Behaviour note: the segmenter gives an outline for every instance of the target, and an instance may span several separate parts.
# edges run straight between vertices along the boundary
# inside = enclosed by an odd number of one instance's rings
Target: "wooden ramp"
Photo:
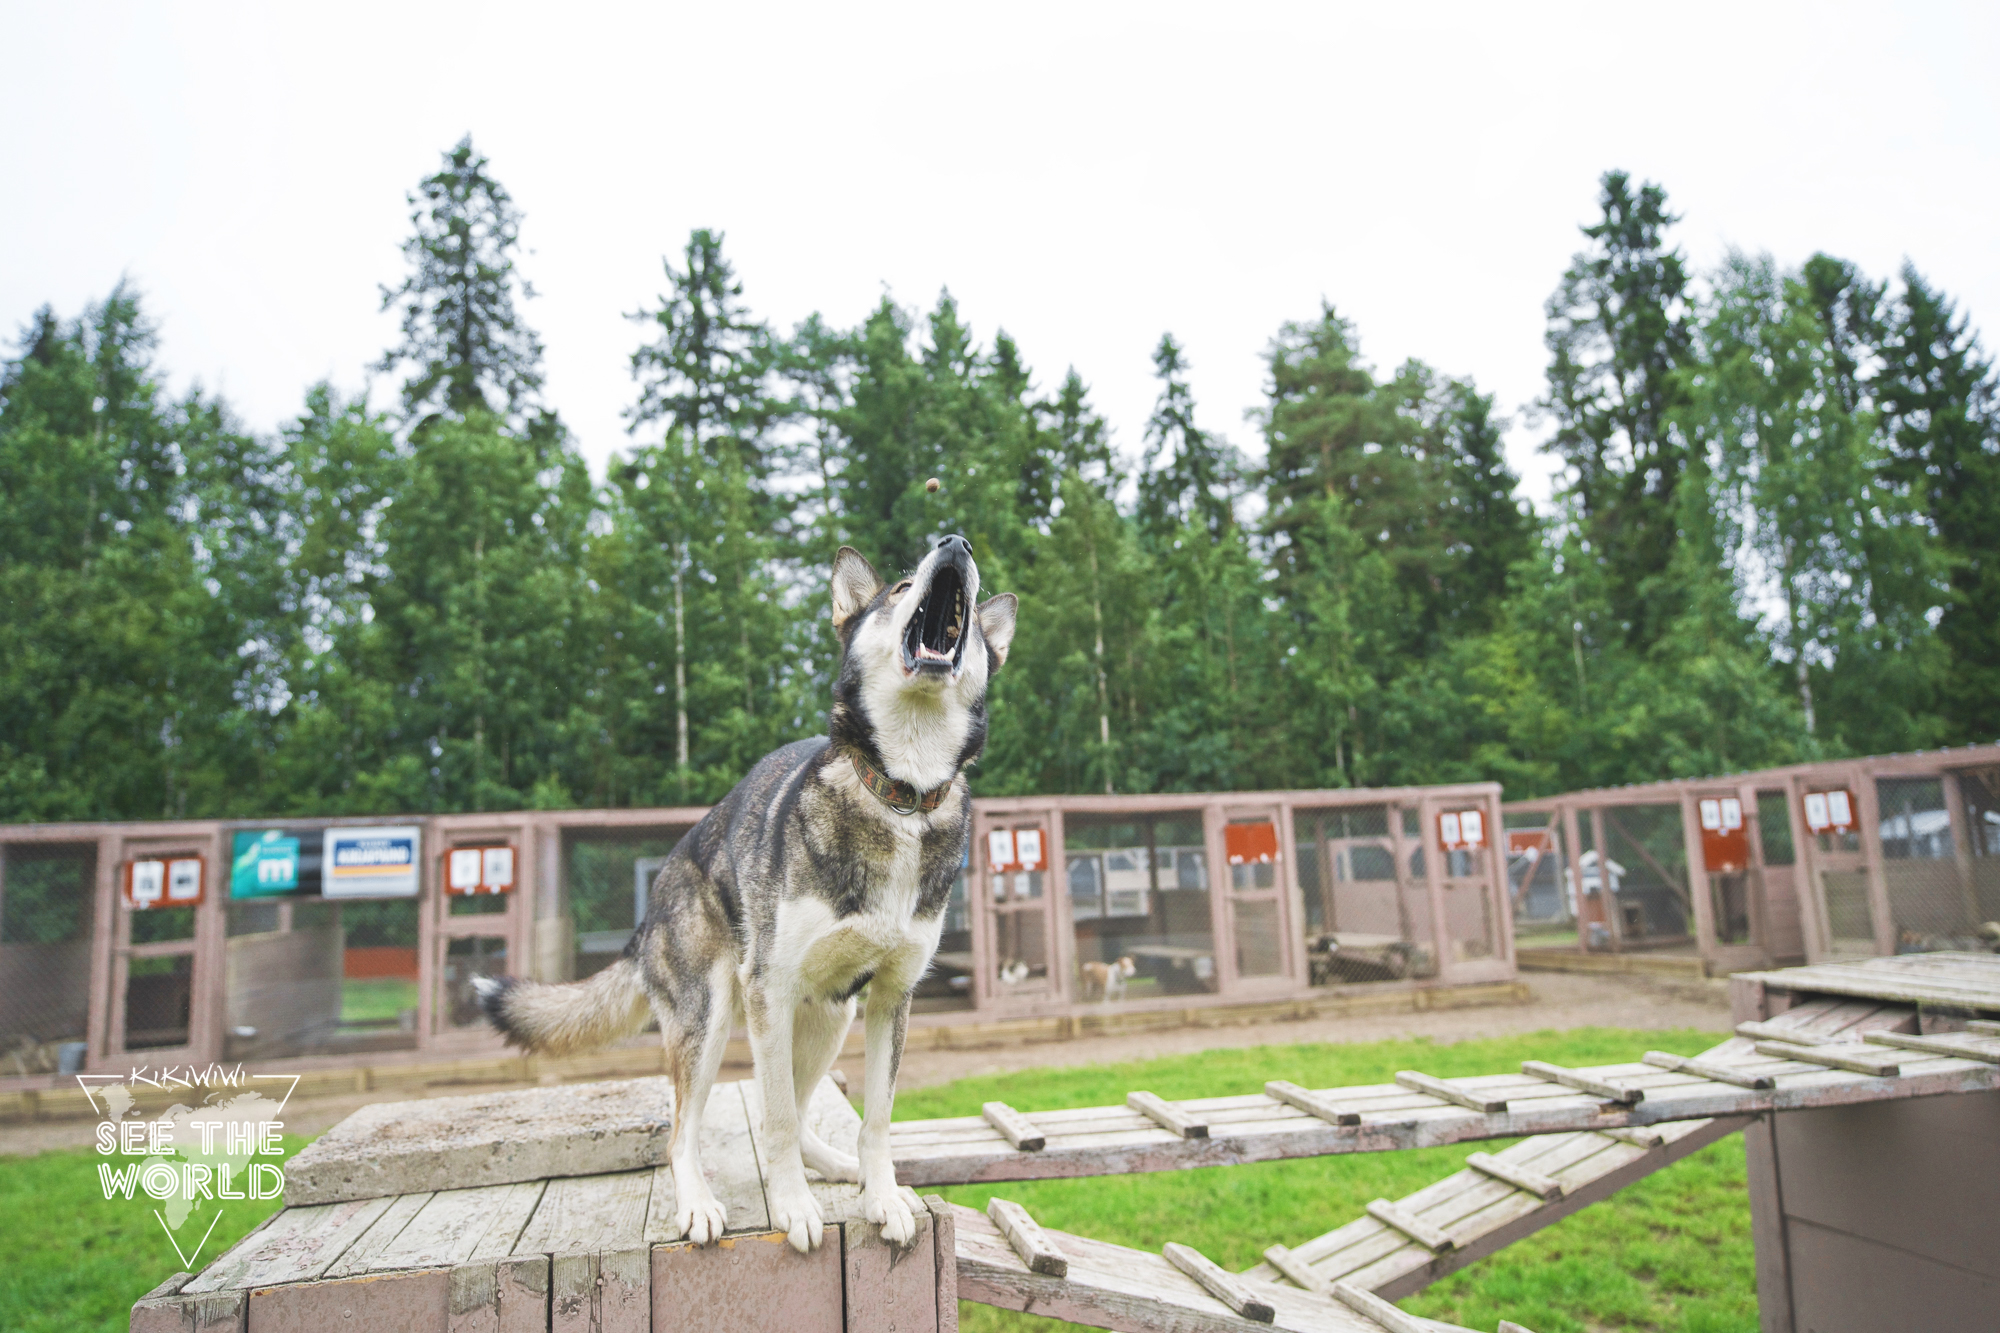
[[[1398,1300],[1746,1126],[1753,1117],[1740,1114],[1627,1128],[1532,1137],[1491,1155],[1474,1154],[1465,1168],[1398,1201],[1377,1200],[1362,1217],[1292,1248],[1274,1244],[1244,1278],[1321,1291],[1340,1281]],[[1911,1005],[1835,998],[1814,999],[1767,1022],[1741,1024],[1739,1035],[1673,1070],[1648,1062],[1577,1071],[1614,1089],[1643,1092],[1646,1104],[1666,1101],[1694,1075],[1684,1070],[1690,1064],[1779,1089],[1822,1078],[1832,1060],[1896,1071],[1892,1074],[1839,1070],[1887,1087],[1911,1078],[1928,1078],[1936,1060],[1970,1060],[1993,1068],[2000,1059],[2000,1038],[1977,1032],[1924,1035],[1915,1032],[1917,1012]]]
[[[1254,1274],[1241,1283],[1245,1295],[1269,1308],[1269,1318],[1247,1317],[1166,1257],[1056,1231],[1042,1233],[1049,1246],[1064,1259],[1066,1271],[1060,1276],[1036,1271],[988,1214],[947,1204],[955,1236],[960,1298],[1087,1325],[1133,1333],[1239,1333],[1275,1329],[1317,1333],[1470,1333],[1459,1326],[1417,1318],[1390,1307],[1369,1314],[1325,1293],[1281,1285]]]
[[[1467,1141],[1633,1128],[1810,1108],[2000,1089],[2000,1040],[1960,1033],[1956,1044],[1899,1052],[1888,1074],[1813,1062],[1796,1048],[1779,1055],[1761,1054],[1754,1039],[1736,1038],[1677,1068],[1642,1062],[1569,1070],[1529,1062],[1534,1072],[1441,1079],[1408,1070],[1389,1084],[1314,1090],[1274,1082],[1262,1093],[1167,1102],[1136,1089],[1125,1106],[1027,1112],[993,1103],[985,1116],[898,1123],[891,1134],[899,1180],[917,1187],[1172,1170],[1280,1159],[1448,1145]],[[1856,1040],[1864,1030],[1914,1032],[1916,1011],[1907,1005],[1826,1000],[1783,1015],[1795,1031],[1814,1021],[1834,1034]],[[1628,1101],[1606,1095],[1607,1084],[1618,1094],[1641,1094]]]

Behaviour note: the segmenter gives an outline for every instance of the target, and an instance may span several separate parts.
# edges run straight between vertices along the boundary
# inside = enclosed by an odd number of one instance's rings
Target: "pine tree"
[[[1576,256],[1548,303],[1549,392],[1542,404],[1557,428],[1547,447],[1569,464],[1591,550],[1608,567],[1613,608],[1635,644],[1652,644],[1675,613],[1675,589],[1661,577],[1670,565],[1676,534],[1674,492],[1684,465],[1683,451],[1667,426],[1690,350],[1685,311],[1687,279],[1681,254],[1667,246],[1664,235],[1679,218],[1667,211],[1665,191],[1648,183],[1634,191],[1628,174],[1614,170],[1602,177],[1601,220],[1581,229],[1593,245]]]
[[[479,409],[514,418],[534,400],[542,385],[540,341],[516,311],[515,253],[519,244],[520,215],[506,190],[489,173],[489,161],[475,150],[469,134],[444,155],[444,165],[409,196],[413,232],[402,248],[412,270],[397,289],[381,289],[383,311],[401,307],[401,340],[374,367],[387,373],[406,363],[412,368],[400,391],[405,419],[415,423],[428,409],[462,417]],[[530,300],[536,293],[523,281],[519,296]]]

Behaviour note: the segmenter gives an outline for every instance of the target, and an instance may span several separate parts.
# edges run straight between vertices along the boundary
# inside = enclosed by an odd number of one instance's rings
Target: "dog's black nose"
[[[959,552],[969,555],[971,551],[970,543],[963,535],[953,534],[944,537],[939,541],[938,549],[943,553],[948,555],[955,552]]]

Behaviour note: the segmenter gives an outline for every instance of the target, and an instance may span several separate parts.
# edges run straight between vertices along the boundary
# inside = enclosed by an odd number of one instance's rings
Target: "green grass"
[[[416,1009],[418,1002],[418,984],[414,979],[382,978],[343,979],[342,986],[340,1022],[349,1024],[362,1022],[397,1019],[403,1011]]]
[[[1415,1312],[1485,1330],[1505,1316],[1541,1333],[1627,1329],[1682,1333],[1753,1333],[1757,1315],[1742,1148],[1732,1137],[1404,1301]],[[1048,1226],[1155,1251],[1169,1239],[1192,1244],[1232,1270],[1250,1266],[1273,1241],[1294,1245],[1354,1218],[1371,1198],[1402,1196],[1455,1170],[1468,1152],[1488,1144],[1166,1173],[943,1190],[954,1201],[979,1208],[996,1191],[1021,1202]],[[1386,1081],[1403,1067],[1451,1076],[1512,1070],[1526,1057],[1580,1065],[1615,1061],[1649,1048],[1692,1054],[1716,1042],[1716,1033],[1586,1029],[1439,1045],[1422,1040],[1224,1050],[1144,1062],[1022,1071],[909,1091],[898,1097],[897,1119],[976,1114],[981,1102],[1000,1098],[1024,1110],[1120,1103],[1136,1087],[1175,1099],[1252,1091],[1276,1076],[1317,1087]],[[0,1270],[0,1329],[21,1333],[124,1330],[131,1303],[181,1267],[149,1203],[103,1200],[96,1174],[97,1154],[83,1150],[0,1159],[0,1215],[8,1219],[9,1263]],[[209,1262],[276,1207],[248,1201],[230,1204],[196,1264]],[[967,1333],[1061,1329],[1069,1326],[965,1302],[960,1314]],[[189,1245],[208,1218],[200,1214],[176,1238]]]
[[[1757,1310],[1741,1141],[1732,1137],[1402,1302],[1412,1312],[1485,1330],[1507,1317],[1541,1333],[1628,1329],[1683,1333],[1755,1333]],[[1234,1271],[1253,1265],[1271,1242],[1295,1245],[1355,1218],[1372,1198],[1402,1196],[1449,1174],[1483,1144],[1154,1174],[947,1189],[946,1198],[980,1209],[995,1192],[1023,1203],[1046,1226],[1155,1251],[1171,1239],[1191,1244]],[[897,1119],[976,1114],[982,1100],[1002,1099],[1023,1110],[1119,1103],[1135,1087],[1172,1099],[1242,1093],[1280,1076],[1313,1088],[1386,1081],[1404,1067],[1449,1076],[1503,1071],[1530,1057],[1578,1065],[1629,1059],[1646,1048],[1694,1054],[1721,1036],[1689,1030],[1651,1032],[1587,1029],[1439,1045],[1416,1041],[1242,1049],[1115,1065],[1029,1071],[963,1080],[898,1096]],[[1072,1326],[963,1302],[960,1316],[967,1333],[1024,1333]]]
[[[128,1327],[132,1303],[183,1267],[149,1199],[104,1200],[95,1168],[101,1159],[127,1164],[132,1158],[101,1158],[92,1150],[47,1152],[33,1157],[0,1157],[0,1217],[7,1218],[8,1262],[0,1272],[0,1328],[13,1333],[78,1333],[79,1329],[120,1333]],[[194,1263],[203,1267],[277,1208],[279,1201],[243,1201],[223,1204],[221,1218]],[[214,1218],[210,1203],[190,1217],[173,1239],[189,1250]],[[288,1136],[284,1141],[288,1157],[308,1141]]]

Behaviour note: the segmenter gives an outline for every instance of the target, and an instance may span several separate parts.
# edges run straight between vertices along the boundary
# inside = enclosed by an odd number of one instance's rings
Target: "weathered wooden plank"
[[[1866,1042],[1938,1055],[1949,1056],[2000,1064],[2000,1044],[1973,1034],[1940,1034],[1924,1036],[1895,1032],[1872,1031],[1866,1034]]]
[[[1782,1024],[1760,1021],[1747,1021],[1736,1024],[1734,1030],[1738,1036],[1754,1039],[1778,1040],[1800,1045],[1820,1045],[1832,1041],[1833,1037],[1820,1035],[1799,1024]]]
[[[1477,1094],[1441,1079],[1415,1071],[1400,1071],[1395,1076],[1396,1082],[1400,1085],[1478,1112],[1489,1114],[1505,1114],[1508,1110],[1508,1099]]]
[[[380,1222],[329,1273],[334,1276],[360,1272],[456,1265],[469,1262],[492,1231],[512,1229],[499,1253],[508,1253],[544,1189],[546,1182],[526,1182],[439,1192],[431,1196],[394,1236],[374,1244],[384,1225]]]
[[[1629,1105],[1644,1101],[1645,1094],[1643,1088],[1618,1086],[1602,1078],[1543,1061],[1527,1060],[1522,1063],[1522,1073],[1596,1095],[1603,1099]]]
[[[1864,1054],[1861,1047],[1837,1048],[1831,1046],[1798,1046],[1784,1042],[1759,1040],[1755,1046],[1759,1054],[1879,1077],[1893,1078],[1901,1073],[1901,1061],[1895,1057]]]
[[[1209,1126],[1205,1121],[1186,1113],[1148,1091],[1135,1091],[1128,1093],[1126,1104],[1184,1139],[1205,1139],[1209,1137]]]
[[[1272,1323],[1275,1317],[1275,1307],[1252,1292],[1250,1288],[1193,1248],[1169,1241],[1163,1248],[1163,1254],[1174,1266],[1193,1278],[1219,1300],[1244,1318],[1263,1323]]]
[[[553,1255],[627,1251],[642,1247],[654,1171],[648,1169],[606,1175],[552,1180],[513,1249],[516,1254],[548,1253]]]
[[[1465,1159],[1467,1167],[1546,1200],[1558,1199],[1563,1192],[1563,1186],[1555,1179],[1540,1172],[1502,1160],[1484,1152],[1474,1152]]]
[[[1068,1269],[1068,1259],[1049,1241],[1041,1228],[1020,1204],[995,1196],[989,1200],[986,1213],[1031,1271],[1057,1277],[1066,1276]]]
[[[1385,1199],[1377,1199],[1366,1205],[1366,1212],[1372,1217],[1408,1237],[1433,1253],[1447,1253],[1456,1247],[1456,1241],[1442,1229],[1417,1217],[1403,1208]]]
[[[247,1294],[240,1290],[197,1295],[181,1294],[193,1275],[182,1273],[173,1276],[135,1303],[130,1312],[129,1333],[245,1333]]]
[[[1642,1128],[1615,1128],[1593,1131],[1619,1141],[1648,1149],[1660,1146],[1665,1142],[1657,1128],[1652,1127]]]
[[[1510,1320],[1503,1319],[1498,1322],[1496,1328],[1498,1333],[1532,1333],[1532,1331]]]
[[[251,1234],[209,1266],[182,1290],[185,1296],[311,1280],[322,1275],[395,1201],[385,1197],[285,1209],[268,1225]]]
[[[1351,1104],[1339,1104],[1288,1081],[1276,1080],[1265,1083],[1265,1094],[1333,1125],[1359,1125],[1362,1113],[1358,1106]]]
[[[257,1333],[321,1333],[322,1329],[397,1330],[401,1333],[447,1333],[449,1271],[441,1268],[415,1272],[359,1273],[251,1290],[246,1324]]]
[[[549,1333],[651,1333],[651,1258],[647,1248],[636,1243],[627,1248],[608,1248],[553,1254],[550,1260]],[[635,1238],[643,1219],[643,1206],[631,1227]]]
[[[1988,1020],[1968,1020],[1965,1025],[1966,1031],[1985,1036],[2000,1036],[2000,1021]]]
[[[454,1267],[450,1273],[447,1316],[447,1333],[546,1333],[550,1326],[550,1258],[544,1254],[517,1256],[488,1256]]]
[[[1046,1145],[1046,1136],[1035,1124],[1003,1102],[992,1101],[982,1104],[982,1116],[1011,1146],[1021,1151],[1039,1151]]]
[[[378,1265],[375,1260],[381,1253],[390,1248],[412,1219],[420,1213],[435,1195],[427,1192],[400,1196],[393,1199],[390,1207],[322,1275],[329,1279],[355,1276],[383,1267],[409,1267],[413,1265]]]
[[[840,1244],[825,1244],[808,1255],[791,1249],[784,1232],[727,1235],[706,1247],[683,1241],[655,1246],[652,1251],[653,1333],[740,1333],[744,1330],[782,1330],[786,1333],[842,1333],[845,1322]]]
[[[1646,1063],[1662,1068],[1695,1075],[1713,1082],[1727,1084],[1749,1090],[1766,1090],[1775,1087],[1775,1075],[1747,1072],[1711,1061],[1649,1050],[1643,1057]]]
[[[1409,1315],[1393,1305],[1370,1292],[1345,1282],[1336,1282],[1329,1287],[1329,1294],[1350,1308],[1367,1317],[1391,1333],[1432,1333],[1426,1322]]]
[[[1324,1292],[1330,1283],[1313,1272],[1310,1266],[1281,1244],[1273,1244],[1264,1251],[1265,1262],[1278,1274],[1306,1291]]]
[[[937,1333],[959,1333],[955,1212],[940,1195],[926,1195],[922,1200],[930,1216],[934,1248]]]
[[[527,1181],[568,1174],[605,1173],[654,1166],[665,1159],[671,1123],[671,1080],[656,1078],[564,1085],[361,1107],[286,1163],[286,1203],[300,1205]]]
[[[846,1329],[931,1330],[936,1322],[936,1252],[931,1215],[920,1199],[906,1195],[905,1202],[911,1205],[917,1230],[909,1245],[897,1246],[882,1238],[879,1225],[867,1221],[858,1208],[858,1187],[842,1187],[856,1189],[856,1210],[842,1226],[838,1243],[842,1256]],[[829,1235],[829,1247],[837,1242]]]

